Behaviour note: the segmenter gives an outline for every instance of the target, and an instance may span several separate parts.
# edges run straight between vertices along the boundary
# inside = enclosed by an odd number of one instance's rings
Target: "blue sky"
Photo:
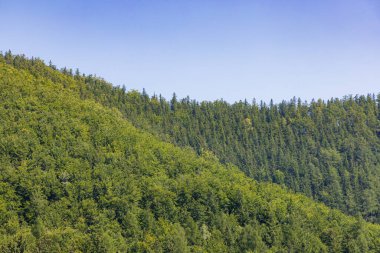
[[[223,1],[140,0],[130,1],[34,1],[0,0],[0,50],[4,51],[10,49],[14,52],[42,58],[46,61],[52,60],[59,67],[79,68],[83,73],[99,75],[115,85],[125,84],[128,89],[146,90],[150,94],[162,94],[169,99],[174,91],[180,97],[189,96],[198,100],[213,100],[222,98],[227,101],[232,102],[247,98],[268,101],[273,98],[276,103],[296,96],[303,99],[340,97],[350,94],[380,93],[380,0],[332,0],[310,1],[301,0]]]

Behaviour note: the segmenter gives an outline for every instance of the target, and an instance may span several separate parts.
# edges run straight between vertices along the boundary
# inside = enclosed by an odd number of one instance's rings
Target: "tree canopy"
[[[213,103],[197,104],[193,101],[185,100],[171,107],[164,99],[106,86],[103,80],[70,72],[62,73],[46,65],[40,60],[5,54],[0,60],[0,252],[380,252],[380,225],[365,222],[361,216],[351,217],[286,188],[290,172],[302,179],[297,163],[297,156],[287,170],[277,167],[273,172],[275,184],[258,182],[248,177],[231,161],[220,158],[206,141],[195,151],[189,147],[177,147],[147,132],[148,122],[152,133],[167,134],[168,140],[174,140],[178,131],[190,141],[192,135],[179,126],[189,124],[193,119],[182,107],[188,103],[190,109],[193,104],[202,111]],[[363,119],[352,118],[352,131],[363,137],[342,145],[352,145],[353,153],[346,157],[346,153],[334,146],[310,143],[317,146],[318,162],[310,160],[307,167],[315,177],[309,181],[319,180],[326,197],[338,201],[338,196],[347,196],[342,187],[341,160],[347,159],[357,166],[373,162],[376,145],[367,150],[367,135],[373,137],[373,133],[355,126]],[[244,146],[244,135],[253,134],[257,120],[245,114],[243,120],[238,117],[228,119],[242,125],[247,130],[240,135]],[[347,174],[347,180],[356,180],[352,175],[358,174],[360,184],[367,184],[362,192],[375,199],[370,182],[358,169]],[[285,134],[281,136],[291,151],[292,145],[307,145],[293,133],[294,141]],[[231,106],[218,100],[224,110],[242,110],[256,107],[240,103]],[[165,124],[172,127],[173,134],[153,130]],[[266,164],[253,164],[247,174],[262,170]],[[207,136],[216,143],[220,143],[216,135],[203,134],[198,141]],[[205,119],[198,131],[208,131]],[[284,123],[289,129],[289,135],[293,132],[291,123]],[[374,205],[365,210],[378,210],[376,200]],[[271,136],[277,136],[272,130],[263,128]],[[120,98],[119,109],[112,99]],[[257,107],[258,110],[270,111],[270,107]],[[269,166],[272,160],[266,154],[265,160]],[[356,148],[358,140],[362,140],[362,148]],[[327,131],[333,131],[325,124],[320,125]],[[361,107],[353,98],[354,108]],[[176,116],[166,118],[164,112]],[[150,124],[156,115],[157,124]],[[278,121],[294,119],[279,117]],[[146,127],[136,128],[139,122]],[[266,139],[255,139],[265,144]],[[368,169],[368,178],[374,172]],[[300,132],[310,130],[299,127]],[[201,115],[211,113],[207,109]],[[281,146],[273,145],[279,151]],[[192,115],[198,115],[196,109]],[[217,119],[217,114],[210,114]]]

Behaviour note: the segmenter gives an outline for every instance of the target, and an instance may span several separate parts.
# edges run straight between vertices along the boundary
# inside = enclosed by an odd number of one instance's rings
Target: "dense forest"
[[[259,181],[267,181],[285,185],[296,192],[301,192],[331,207],[338,208],[347,213],[353,215],[361,213],[368,221],[380,222],[380,94],[376,100],[375,95],[348,97],[341,99],[332,99],[325,102],[321,100],[303,104],[300,99],[293,99],[289,102],[274,104],[239,102],[231,105],[223,101],[207,102],[200,103],[186,98],[178,101],[175,95],[168,103],[161,97],[150,97],[145,93],[131,92],[124,94],[123,89],[116,89],[107,84],[99,85],[102,81],[86,77],[86,82],[95,99],[108,106],[117,108],[138,127],[145,129],[176,145],[193,147],[199,155],[205,150],[211,151],[224,163],[233,163],[249,176]]]
[[[197,103],[188,99],[170,102],[133,91],[126,93],[125,89],[114,88],[100,78],[81,75],[66,69],[59,71],[51,63],[48,67],[39,59],[31,59],[6,53],[0,59],[0,252],[380,252],[380,226],[366,222],[361,215],[370,220],[376,220],[378,216],[378,155],[379,141],[376,132],[378,125],[378,104],[372,97],[350,98],[306,105],[293,102],[270,106],[244,103],[230,105],[222,101]],[[290,190],[286,186],[346,211],[358,214],[354,218]],[[273,181],[277,183],[257,182],[244,174],[263,181]],[[193,147],[178,148],[174,144]],[[173,143],[163,142],[160,137]]]
[[[206,150],[211,151],[224,163],[233,163],[249,176],[259,181],[267,181],[285,185],[296,192],[301,192],[331,207],[338,208],[350,215],[362,214],[369,221],[380,222],[380,95],[356,96],[349,96],[342,99],[332,99],[325,102],[320,100],[307,103],[295,98],[288,102],[274,104],[239,102],[231,105],[224,101],[206,102],[197,102],[188,98],[177,100],[175,93],[171,101],[155,96],[149,97],[146,93],[130,92],[125,94],[123,89],[114,88],[99,80],[86,77],[85,82],[96,100],[105,105],[118,108],[136,126],[147,130],[174,144],[182,146],[191,146],[199,154]]]
[[[179,99],[175,96],[169,101],[160,96],[148,96],[147,92],[127,91],[125,87],[118,88],[95,76],[86,76],[65,68],[60,71],[66,75],[68,80],[78,86],[82,99],[93,99],[105,106],[118,109],[134,125],[178,146],[190,146],[199,154],[210,151],[224,164],[233,163],[247,175],[259,181],[271,182],[286,186],[296,192],[300,192],[331,207],[339,209],[350,215],[362,215],[366,220],[380,223],[380,95],[356,96],[348,96],[342,99],[331,99],[325,102],[320,100],[307,103],[295,98],[278,104],[241,101],[231,105],[222,100],[211,102],[198,102],[189,98]],[[20,69],[25,69],[37,76],[43,76],[54,82],[58,81],[52,71],[57,69],[50,63],[48,67],[37,59],[28,60],[23,56],[14,56],[9,52],[3,56],[4,61]]]
[[[326,101],[314,101],[309,104],[302,103],[300,99],[293,99],[289,102],[283,102],[277,105],[272,103],[268,105],[244,102],[239,102],[231,105],[224,101],[206,102],[199,103],[187,98],[178,101],[175,95],[168,103],[161,97],[150,97],[145,93],[130,92],[124,95],[123,89],[115,89],[108,85],[99,86],[100,81],[88,77],[86,81],[96,100],[106,105],[118,108],[137,126],[159,135],[164,139],[181,146],[191,146],[200,154],[205,150],[210,150],[224,163],[233,163],[249,176],[259,181],[267,181],[285,185],[296,192],[301,192],[331,207],[338,208],[347,213],[353,215],[360,213],[368,220],[380,223],[380,94],[377,99],[372,95],[341,98]]]

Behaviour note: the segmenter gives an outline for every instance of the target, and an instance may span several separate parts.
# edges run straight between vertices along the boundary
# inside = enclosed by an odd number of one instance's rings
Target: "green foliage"
[[[39,60],[30,61],[17,59],[16,68],[4,63],[17,58],[6,54],[0,62],[0,252],[348,252],[380,252],[380,226],[365,222],[361,217],[353,218],[315,202],[305,196],[288,192],[284,187],[269,183],[259,183],[249,178],[232,164],[221,164],[212,152],[203,148],[201,157],[189,148],[178,148],[132,126],[119,110],[107,108],[94,100],[83,79],[88,77],[61,73],[43,65]],[[315,150],[327,158],[323,161],[329,170],[314,171],[318,168],[312,159],[307,165],[323,186],[323,173],[331,173],[329,186],[333,189],[343,182],[340,176],[339,160],[346,159],[342,153],[336,154],[336,148],[321,147]],[[293,180],[286,172],[278,168],[275,179],[287,184]],[[165,103],[142,96],[146,99],[161,106],[143,110],[160,110],[172,113]],[[181,108],[182,102],[176,101],[174,108],[184,119],[188,117]],[[143,111],[142,107],[122,102],[133,110]],[[364,153],[366,143],[358,154],[365,159],[372,154]],[[140,93],[132,93],[138,104],[141,98]],[[374,210],[373,201],[364,202]],[[120,102],[125,98],[125,94],[120,92]],[[377,197],[369,192],[367,198]],[[212,135],[210,141],[219,142]],[[116,93],[120,90],[110,89]]]
[[[236,165],[247,175],[259,181],[267,181],[282,184],[295,191],[300,192],[331,207],[337,208],[351,215],[362,214],[367,221],[380,222],[380,166],[380,93],[376,99],[374,95],[349,97],[341,99],[332,99],[325,102],[318,100],[307,104],[295,99],[275,105],[271,101],[269,105],[244,102],[238,102],[231,105],[223,101],[199,102],[186,98],[181,100],[174,94],[170,102],[157,95],[149,97],[146,92],[131,91],[126,93],[126,87],[118,88],[95,76],[80,75],[77,70],[74,76],[72,70],[62,69],[60,75],[54,66],[47,67],[40,59],[27,60],[24,56],[14,56],[8,51],[0,60],[18,68],[29,71],[32,75],[49,79],[55,84],[72,90],[79,93],[82,99],[93,99],[105,106],[118,109],[133,125],[180,146],[190,146],[199,154],[212,154],[223,163],[231,163]],[[87,153],[84,147],[76,146],[79,152]],[[23,138],[14,144],[23,146]]]
[[[116,88],[103,80],[88,75],[77,81],[83,98],[92,98],[105,106],[117,109],[134,125],[178,146],[191,147],[199,154],[210,152],[224,164],[233,163],[247,175],[259,181],[267,181],[285,185],[294,191],[302,193],[331,207],[338,208],[348,214],[353,215],[362,214],[366,220],[380,223],[380,166],[380,93],[377,98],[373,95],[363,96],[348,96],[341,99],[332,99],[325,102],[318,100],[308,104],[296,99],[278,104],[251,104],[246,101],[229,104],[222,100],[211,102],[199,102],[185,98],[181,100],[174,94],[170,102],[157,95],[149,97],[145,91],[141,93],[134,91],[125,93],[125,89]]]

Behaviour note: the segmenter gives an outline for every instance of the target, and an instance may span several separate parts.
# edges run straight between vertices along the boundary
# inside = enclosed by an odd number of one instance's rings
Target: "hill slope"
[[[47,77],[11,67],[0,60],[0,208],[0,252],[72,252],[76,250],[86,252],[247,252],[251,251],[294,252],[378,252],[380,248],[380,226],[364,222],[361,218],[352,218],[300,195],[292,194],[279,186],[254,182],[233,166],[221,165],[209,151],[198,157],[192,150],[177,148],[135,128],[125,120],[119,111],[105,108],[90,99],[84,100],[80,96],[82,88],[69,77],[52,70]]]
[[[144,93],[130,92],[125,94],[101,81],[88,78],[84,80],[96,100],[107,106],[118,108],[135,125],[179,146],[191,146],[199,155],[205,150],[210,150],[224,163],[233,163],[249,176],[259,181],[267,181],[285,185],[296,192],[300,192],[331,207],[338,208],[348,214],[355,215],[360,213],[369,221],[380,223],[380,99],[372,95],[367,96],[347,97],[343,99],[332,99],[326,102],[318,101],[306,104],[296,100],[279,104],[261,105],[240,102],[231,105],[223,101],[207,102],[200,103],[186,99],[179,100],[174,97],[170,102],[154,96],[150,97]]]
[[[366,220],[379,223],[380,217],[380,93],[377,100],[374,95],[349,97],[342,99],[332,99],[326,102],[320,101],[305,104],[298,100],[269,105],[243,102],[236,103],[231,105],[223,101],[207,102],[199,103],[187,98],[179,101],[175,96],[169,103],[163,98],[133,91],[126,93],[125,88],[114,87],[102,79],[92,76],[81,75],[65,68],[60,71],[65,74],[65,79],[56,75],[56,67],[50,63],[49,67],[37,59],[28,59],[23,56],[15,56],[8,52],[4,56],[0,55],[3,61],[20,69],[26,69],[34,75],[47,78],[54,82],[66,85],[70,83],[75,86],[83,99],[91,98],[105,106],[118,109],[134,125],[178,146],[190,146],[199,154],[209,149],[224,163],[233,163],[249,176],[259,181],[267,181],[285,185],[296,192],[300,192],[331,207],[339,209],[350,215],[362,215]]]

